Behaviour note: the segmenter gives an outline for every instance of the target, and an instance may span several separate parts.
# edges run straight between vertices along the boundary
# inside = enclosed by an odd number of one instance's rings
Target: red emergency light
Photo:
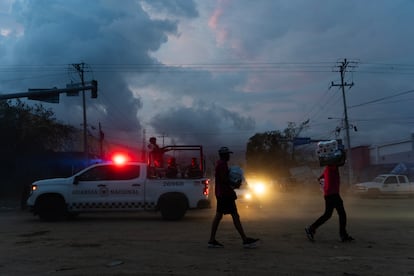
[[[122,153],[117,153],[113,155],[112,158],[111,158],[114,163],[118,165],[122,165],[126,163],[129,159],[128,156]]]

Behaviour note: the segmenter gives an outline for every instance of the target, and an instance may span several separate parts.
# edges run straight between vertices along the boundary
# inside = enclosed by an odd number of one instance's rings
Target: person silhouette
[[[216,235],[218,227],[224,215],[229,213],[232,217],[234,226],[242,238],[244,248],[253,248],[257,246],[259,239],[247,237],[241,223],[236,204],[237,195],[231,186],[232,184],[229,178],[229,171],[228,162],[230,158],[231,151],[226,147],[221,147],[218,152],[220,159],[217,161],[215,169],[215,195],[217,200],[216,213],[212,223],[210,238],[208,242],[208,248],[221,248],[225,246],[216,240]]]

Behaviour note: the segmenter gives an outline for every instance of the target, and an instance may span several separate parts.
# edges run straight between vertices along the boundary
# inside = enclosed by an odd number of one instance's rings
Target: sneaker
[[[351,242],[355,240],[352,236],[347,235],[342,237],[341,238],[341,242]]]
[[[222,248],[225,246],[216,240],[212,240],[214,241],[209,241],[208,244],[208,248]]]
[[[308,227],[305,227],[305,231],[308,239],[313,242],[314,240],[314,234],[315,232],[310,229],[312,228]]]
[[[253,248],[257,247],[259,239],[251,238],[247,237],[243,242],[243,247],[246,248]]]

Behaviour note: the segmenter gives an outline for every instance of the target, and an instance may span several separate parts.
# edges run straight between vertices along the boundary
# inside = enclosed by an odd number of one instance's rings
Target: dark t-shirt
[[[156,144],[149,144],[148,147],[150,149],[149,158],[149,165],[152,166],[162,168],[163,166],[163,150]]]
[[[215,173],[215,193],[216,197],[226,197],[234,199],[238,198],[237,197],[235,191],[230,187],[229,178],[229,170],[227,162],[223,160],[218,160],[216,164]]]

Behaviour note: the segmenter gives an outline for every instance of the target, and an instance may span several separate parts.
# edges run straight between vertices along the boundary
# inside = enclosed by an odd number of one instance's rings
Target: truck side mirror
[[[79,176],[78,175],[74,177],[74,179],[73,184],[76,185],[79,183]]]

